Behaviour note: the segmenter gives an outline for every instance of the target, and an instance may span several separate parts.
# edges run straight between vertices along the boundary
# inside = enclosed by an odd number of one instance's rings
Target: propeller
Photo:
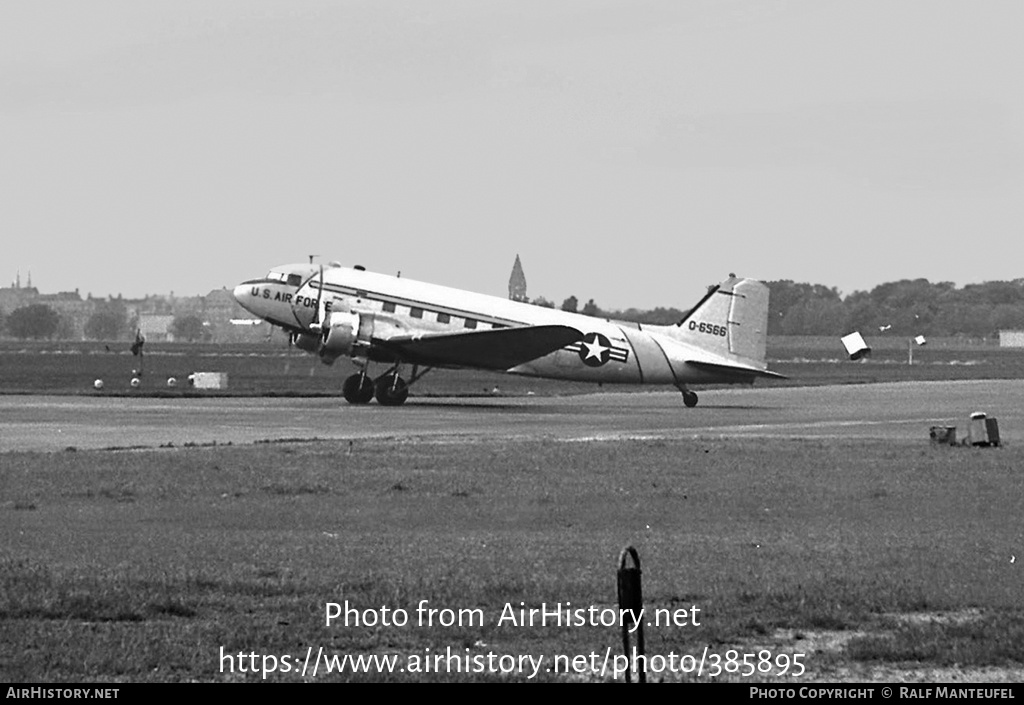
[[[294,293],[291,305],[295,326],[288,326],[294,330],[289,339],[289,345],[295,345],[307,351],[313,346],[317,336],[322,336],[325,332],[324,327],[329,318],[324,309],[324,265],[319,265],[318,270],[308,276]],[[308,295],[313,287],[314,280],[318,275],[320,280],[316,284],[316,294],[312,298]]]
[[[317,297],[313,317],[309,327],[314,330],[319,330],[322,328],[321,313],[323,286],[323,267],[322,263],[319,267],[319,276]]]

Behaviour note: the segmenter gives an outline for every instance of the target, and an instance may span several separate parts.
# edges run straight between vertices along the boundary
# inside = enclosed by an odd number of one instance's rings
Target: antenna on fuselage
[[[320,256],[316,254],[311,254],[307,256],[309,257],[309,263],[312,264],[315,257]]]

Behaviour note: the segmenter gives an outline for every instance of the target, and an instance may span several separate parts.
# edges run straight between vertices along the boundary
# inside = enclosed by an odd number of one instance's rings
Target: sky
[[[18,271],[44,293],[78,289],[82,295],[202,294],[262,275],[272,266],[310,257],[505,297],[514,257],[520,255],[531,297],[593,299],[604,309],[692,306],[706,288],[730,275],[825,284],[847,294],[906,277],[968,283],[1023,278],[1024,190],[1024,4],[1016,0],[394,0],[3,0],[0,11],[0,283],[13,282]]]

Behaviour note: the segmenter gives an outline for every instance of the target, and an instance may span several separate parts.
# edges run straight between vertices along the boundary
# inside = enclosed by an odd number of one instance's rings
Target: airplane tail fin
[[[766,353],[769,289],[764,283],[754,280],[731,276],[726,281],[709,289],[707,294],[675,328],[674,338],[711,354],[707,360],[695,359],[694,363],[725,367],[758,375],[777,376],[767,370]]]

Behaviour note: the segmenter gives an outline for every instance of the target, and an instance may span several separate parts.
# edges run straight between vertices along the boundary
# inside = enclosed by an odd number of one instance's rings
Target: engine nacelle
[[[350,312],[335,311],[331,312],[323,333],[322,342],[319,351],[322,363],[329,365],[342,355],[350,355],[360,340],[361,315],[356,313]],[[365,343],[369,341],[369,334],[372,329],[372,319],[362,323],[364,327],[369,327],[364,338]]]
[[[302,333],[295,336],[293,340],[295,346],[304,351],[309,352],[318,352],[320,348],[322,338],[318,335],[313,335],[305,333]]]

